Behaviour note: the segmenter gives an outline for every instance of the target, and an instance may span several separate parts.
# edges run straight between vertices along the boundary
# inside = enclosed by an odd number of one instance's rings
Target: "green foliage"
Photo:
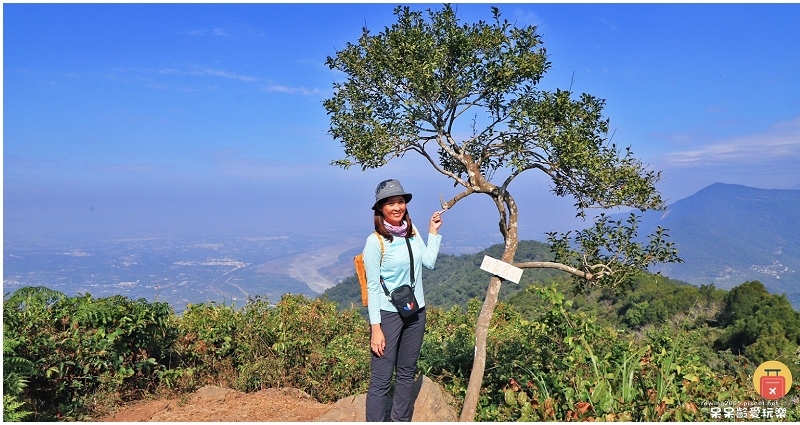
[[[800,351],[793,341],[796,319],[783,309],[785,298],[766,294],[758,282],[749,282],[727,293],[710,286],[698,288],[653,276],[636,278],[629,293],[602,292],[571,295],[569,283],[535,284],[509,297],[510,304],[499,303],[490,325],[487,346],[487,366],[475,420],[488,421],[574,421],[582,420],[653,421],[709,421],[710,407],[727,402],[761,401],[752,384],[752,373],[762,360],[779,360],[792,367],[793,375],[800,376]],[[190,305],[179,318],[161,303],[128,300],[120,296],[94,300],[89,294],[70,298],[46,288],[23,288],[4,301],[4,420],[85,420],[109,405],[166,389],[179,392],[192,391],[207,383],[247,391],[286,386],[302,389],[324,403],[366,391],[369,379],[369,327],[357,309],[339,310],[335,302],[286,294],[275,306],[256,297],[241,308],[216,304]],[[482,303],[475,297],[465,305],[442,309],[429,305],[428,324],[419,364],[421,372],[443,385],[460,403],[464,400],[474,357],[475,324]],[[757,337],[744,347],[745,356],[715,346],[714,341],[727,341],[744,331],[744,322],[754,326]],[[783,327],[767,315],[773,311],[786,322]],[[797,411],[788,410],[787,420],[800,421]],[[706,326],[718,314],[720,329]]]
[[[292,387],[304,390],[320,401],[327,402],[365,390],[369,374],[368,325],[355,308],[339,313],[335,303],[322,299],[310,300],[301,295],[284,295],[274,307],[259,299],[249,301],[242,309],[216,304],[189,305],[178,325],[180,336],[176,349],[182,360],[181,386],[187,391],[204,384],[222,385],[242,391],[250,391],[275,387]]]
[[[466,315],[460,307],[453,307],[448,310],[436,308],[428,309],[426,332],[420,356],[419,367],[423,374],[435,377],[458,398],[463,398],[465,392],[470,371],[472,366],[475,334],[475,323],[480,307],[480,303],[476,298],[469,302]]]
[[[510,306],[500,304],[491,325],[487,355],[487,368],[476,421],[560,421],[587,420],[640,421],[710,421],[710,407],[725,402],[762,400],[754,391],[748,376],[754,368],[725,352],[719,353],[711,347],[714,330],[691,320],[653,326],[638,334],[621,331],[599,324],[593,316],[575,311],[573,303],[554,287],[531,287],[529,293],[536,294],[543,305],[540,313],[530,321]],[[472,358],[473,321],[479,306],[471,302],[469,315],[462,315],[455,309],[448,312],[431,311],[421,362],[424,371],[439,380],[457,397],[464,393]],[[797,419],[797,414],[789,411],[790,419]]]
[[[759,363],[768,360],[777,360],[788,364],[792,362],[800,344],[800,312],[795,311],[784,295],[770,295],[759,281],[750,281],[734,288],[727,294],[725,307],[720,316],[720,324],[727,327],[717,342],[717,349],[729,349],[736,353],[743,353],[754,362]]]
[[[118,296],[96,299],[88,295],[72,297],[44,288],[22,288],[4,300],[4,419],[19,420],[30,416],[35,420],[82,420],[114,404],[153,393],[160,389],[189,392],[204,384],[220,385],[246,391],[285,386],[299,388],[326,402],[365,391],[369,376],[368,326],[357,310],[338,312],[335,303],[286,294],[275,306],[259,299],[252,300],[242,309],[214,304],[189,305],[182,317],[176,317],[167,303],[134,301]]]
[[[632,279],[650,266],[659,263],[682,262],[673,243],[666,241],[667,235],[665,229],[659,227],[649,238],[649,242],[646,247],[632,241],[637,240],[639,220],[632,212],[626,221],[616,221],[602,213],[596,220],[594,226],[577,232],[573,239],[570,232],[559,234],[555,232],[550,233],[548,238],[553,248],[556,262],[571,266],[576,269],[582,271],[585,275],[573,275],[576,291],[584,291],[594,286],[617,291],[627,289],[632,283]]]
[[[95,300],[89,295],[69,298],[58,292],[41,288],[21,288],[4,301],[4,338],[14,342],[14,365],[24,365],[26,386],[21,399],[29,400],[35,420],[59,419],[80,420],[98,403],[106,403],[110,399],[137,397],[142,391],[154,390],[156,371],[168,366],[169,351],[174,335],[169,326],[174,314],[167,303],[148,303],[144,300],[133,301],[117,296]],[[4,375],[4,384],[10,381],[12,375]]]
[[[720,321],[723,326],[728,326],[733,324],[738,320],[750,317],[758,311],[765,300],[771,297],[763,284],[757,281],[746,282],[732,289],[728,294],[726,298],[726,305],[720,316]]]
[[[572,91],[560,90],[550,92],[536,87],[550,65],[541,38],[535,26],[519,27],[502,18],[498,8],[492,8],[492,20],[469,24],[461,23],[451,5],[444,5],[441,10],[414,11],[401,5],[394,10],[397,22],[374,35],[365,27],[357,43],[349,43],[325,62],[330,68],[344,72],[349,77],[343,82],[334,84],[334,96],[323,102],[331,122],[329,134],[342,143],[346,158],[332,162],[345,168],[358,164],[364,169],[379,167],[409,151],[417,152],[429,160],[436,170],[454,180],[469,192],[489,193],[496,201],[508,202],[506,188],[511,180],[524,171],[536,168],[550,176],[556,196],[574,196],[579,214],[591,206],[629,205],[644,209],[661,207],[663,203],[653,185],[661,175],[646,170],[629,149],[621,149],[607,140],[608,120],[601,115],[605,101],[585,93],[574,99]],[[487,185],[499,168],[510,172],[503,184]],[[460,141],[469,126],[473,129],[470,136]]]
[[[648,275],[635,278],[630,290],[624,293],[606,293],[599,298],[599,303],[611,302],[613,307],[610,314],[619,319],[613,323],[623,325],[632,330],[638,330],[650,325],[657,325],[672,321],[687,321],[696,326],[715,322],[720,310],[724,304],[723,298],[726,291],[717,289],[712,286],[697,287],[680,282],[672,281],[661,276]]]
[[[24,420],[31,415],[31,412],[24,410],[25,403],[19,400],[17,396],[3,393],[3,422],[19,422]]]
[[[3,422],[10,422],[21,421],[30,416],[32,412],[26,409],[26,403],[22,400],[25,395],[24,392],[28,385],[29,378],[32,374],[34,365],[30,360],[20,357],[16,353],[16,349],[23,341],[14,339],[7,335],[4,327],[3,348]]]
[[[531,92],[530,84],[539,80],[549,65],[534,28],[512,29],[509,24],[499,22],[499,12],[495,9],[495,25],[480,23],[461,26],[452,7],[446,4],[440,12],[429,12],[427,20],[423,14],[402,6],[395,9],[397,22],[374,36],[365,27],[357,45],[350,43],[326,62],[331,69],[341,70],[351,76],[345,83],[336,83],[334,97],[325,101],[325,107],[331,117],[331,133],[335,139],[342,140],[346,155],[364,168],[377,168],[406,150],[420,148],[418,140],[435,138],[439,129],[451,130],[448,126],[457,116],[458,109],[479,108],[502,122],[509,113],[508,101],[504,94],[516,92]],[[464,171],[445,150],[442,150],[442,166],[449,171],[458,173]],[[486,132],[464,146],[469,152],[480,150],[479,144],[491,132]],[[349,158],[334,162],[346,168],[353,164]],[[497,167],[491,160],[481,163],[483,168]]]

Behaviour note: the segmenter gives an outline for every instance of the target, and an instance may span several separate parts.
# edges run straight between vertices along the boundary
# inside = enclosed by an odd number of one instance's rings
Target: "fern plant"
[[[22,400],[24,396],[24,392],[28,384],[28,380],[33,368],[33,364],[28,360],[16,355],[15,349],[21,342],[17,340],[9,337],[4,332],[3,347],[3,422],[10,422],[23,421],[33,413],[26,409],[26,403]]]

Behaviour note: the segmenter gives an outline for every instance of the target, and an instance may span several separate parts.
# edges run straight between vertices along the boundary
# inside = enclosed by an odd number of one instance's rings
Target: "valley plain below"
[[[5,296],[24,286],[44,286],[70,295],[89,294],[96,298],[118,295],[151,301],[166,301],[179,313],[187,304],[209,302],[242,305],[250,298],[261,297],[275,303],[286,293],[302,294],[313,298],[354,274],[352,257],[362,250],[365,237],[273,234],[229,237],[190,237],[47,239],[28,240],[15,235],[4,235],[3,290]],[[766,190],[735,185],[715,184],[669,206],[666,212],[649,212],[643,217],[640,234],[646,235],[659,225],[668,229],[685,263],[664,265],[653,269],[671,278],[696,285],[712,284],[725,290],[751,280],[760,280],[771,293],[785,294],[795,309],[800,309],[800,246],[800,190]],[[472,232],[450,228],[441,253],[454,255],[479,253],[476,243],[487,248],[498,242],[498,235]]]

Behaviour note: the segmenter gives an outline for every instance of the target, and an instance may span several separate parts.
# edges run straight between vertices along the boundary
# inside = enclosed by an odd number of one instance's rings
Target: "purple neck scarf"
[[[405,237],[407,233],[408,227],[407,222],[404,220],[400,226],[395,226],[391,224],[384,220],[384,226],[389,232],[392,236],[401,237]]]

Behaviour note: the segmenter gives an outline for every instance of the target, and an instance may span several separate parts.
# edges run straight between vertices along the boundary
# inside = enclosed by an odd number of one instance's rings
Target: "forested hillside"
[[[595,314],[603,323],[637,329],[650,324],[663,323],[677,314],[687,314],[701,312],[710,322],[714,323],[728,291],[711,284],[696,286],[660,275],[646,274],[636,277],[630,290],[618,293],[599,290],[575,293],[566,273],[548,269],[525,269],[519,285],[506,281],[501,290],[501,299],[513,305],[521,312],[538,312],[534,296],[522,290],[532,284],[543,285],[554,284],[574,302],[575,308]],[[477,253],[457,256],[449,255],[440,255],[433,270],[423,270],[426,303],[446,310],[454,306],[465,306],[470,299],[483,299],[490,275],[479,268],[485,254],[497,258],[503,247],[498,244]],[[336,286],[325,291],[320,297],[339,303],[340,308],[355,307],[366,317],[366,308],[361,306],[360,287],[354,274]],[[547,244],[535,241],[521,241],[516,261],[550,261],[553,257]]]
[[[479,269],[485,255],[499,258],[502,251],[502,245],[497,244],[475,254],[459,255],[459,256],[440,254],[433,270],[423,269],[426,303],[445,309],[455,306],[465,306],[470,299],[476,298],[484,299],[488,280],[491,276],[486,272]],[[361,307],[360,287],[354,274],[337,285],[325,291],[322,295],[326,299],[337,302],[342,308],[352,306]],[[501,290],[501,299],[507,299],[510,295],[535,282],[552,281],[563,274],[551,270],[526,270],[519,285],[507,282]],[[550,261],[554,258],[547,244],[534,241],[521,241],[517,253],[517,261]]]
[[[679,200],[668,206],[666,211],[648,211],[642,216],[641,232],[650,232],[658,226],[669,229],[670,238],[675,244],[684,263],[661,264],[655,269],[670,277],[698,285],[714,284],[719,288],[729,289],[751,279],[761,281],[771,293],[785,293],[796,309],[800,309],[800,212],[800,190],[761,189],[737,185],[716,183],[689,197]]]

